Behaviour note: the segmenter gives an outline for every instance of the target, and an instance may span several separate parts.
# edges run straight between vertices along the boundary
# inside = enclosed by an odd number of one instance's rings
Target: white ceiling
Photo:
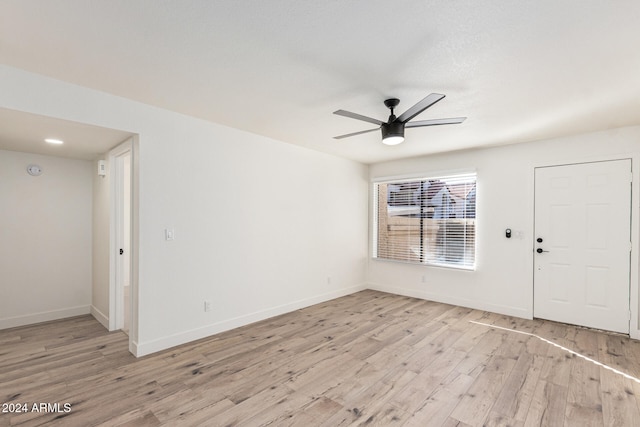
[[[47,117],[4,108],[0,108],[0,149],[5,150],[42,154],[49,156],[64,157],[75,159],[92,160],[105,153],[130,137],[132,133]],[[64,141],[62,145],[47,144],[44,140],[48,138],[57,139]]]
[[[174,1],[142,0],[3,0],[0,4],[0,62],[9,65],[281,140],[367,163],[479,146],[514,143],[629,125],[640,125],[640,3],[636,0],[484,1],[280,0],[192,0]],[[398,114],[433,91],[448,96],[415,119],[468,116],[464,124],[407,130],[405,143],[394,147],[383,146],[377,132],[337,141],[332,136],[372,128],[366,123],[333,115],[332,111],[343,109],[385,120],[388,113],[382,102],[387,97],[401,98]]]
[[[113,148],[130,137],[131,133],[37,115],[8,109],[0,108],[0,149],[87,160],[92,160]],[[48,138],[63,140],[64,144],[60,145],[47,144],[44,140]]]

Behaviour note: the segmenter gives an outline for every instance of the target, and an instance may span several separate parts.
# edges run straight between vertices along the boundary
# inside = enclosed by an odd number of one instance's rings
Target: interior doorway
[[[132,181],[132,141],[128,140],[114,149],[109,154],[109,158],[112,180],[111,194],[112,226],[110,249],[111,270],[112,272],[110,304],[110,330],[122,330],[129,335],[132,316],[132,269]]]
[[[629,334],[630,325],[631,183],[631,159],[618,160],[535,168],[535,179],[534,317]]]

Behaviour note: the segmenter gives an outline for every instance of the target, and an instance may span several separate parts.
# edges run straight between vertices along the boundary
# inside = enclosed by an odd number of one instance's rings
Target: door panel
[[[543,240],[536,243],[534,254],[534,316],[551,320],[625,333],[629,333],[630,216],[631,212],[631,160],[621,160],[535,168],[535,238]]]

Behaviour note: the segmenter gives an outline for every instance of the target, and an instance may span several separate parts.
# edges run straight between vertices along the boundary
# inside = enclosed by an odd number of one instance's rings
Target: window
[[[415,263],[471,269],[475,267],[476,188],[476,187],[476,173],[468,174],[374,183],[374,258],[393,260]]]

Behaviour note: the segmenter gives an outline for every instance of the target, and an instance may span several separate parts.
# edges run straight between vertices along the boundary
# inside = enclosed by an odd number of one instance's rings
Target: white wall
[[[134,160],[139,173],[139,228],[139,269],[134,269],[133,299],[138,298],[138,325],[132,324],[135,352],[141,355],[257,320],[346,294],[364,288],[367,256],[367,167],[357,163],[167,111],[0,65],[0,107],[13,109],[128,131],[139,135],[139,152]],[[176,241],[164,241],[164,228],[175,228]],[[204,313],[204,300],[212,300],[213,311]]]
[[[142,177],[140,215],[141,229],[141,279],[145,284],[140,286],[140,327],[169,342],[180,342],[184,336],[195,338],[349,293],[364,287],[367,240],[367,168],[359,164],[298,147],[202,122],[196,126],[186,126],[180,119],[162,135],[140,136],[140,172]],[[164,228],[175,228],[176,241],[164,241]],[[212,301],[212,312],[204,313],[204,300]],[[160,349],[161,342],[148,345]],[[156,147],[153,141],[164,141]]]
[[[88,313],[91,300],[91,258],[92,162],[0,150],[0,329]],[[44,171],[41,176],[33,177],[25,169],[32,163],[40,165]]]
[[[424,174],[473,169],[477,170],[477,271],[466,271],[395,263],[371,258],[368,265],[368,281],[370,288],[528,318],[533,316],[533,246],[534,168],[537,166],[621,158],[632,158],[634,172],[633,191],[633,240],[631,306],[633,314],[632,335],[638,336],[638,222],[640,127],[628,127],[614,130],[543,141],[424,157],[376,164],[370,167],[370,178],[409,174]],[[523,232],[523,239],[503,237],[505,228]],[[427,283],[421,282],[424,275]]]

